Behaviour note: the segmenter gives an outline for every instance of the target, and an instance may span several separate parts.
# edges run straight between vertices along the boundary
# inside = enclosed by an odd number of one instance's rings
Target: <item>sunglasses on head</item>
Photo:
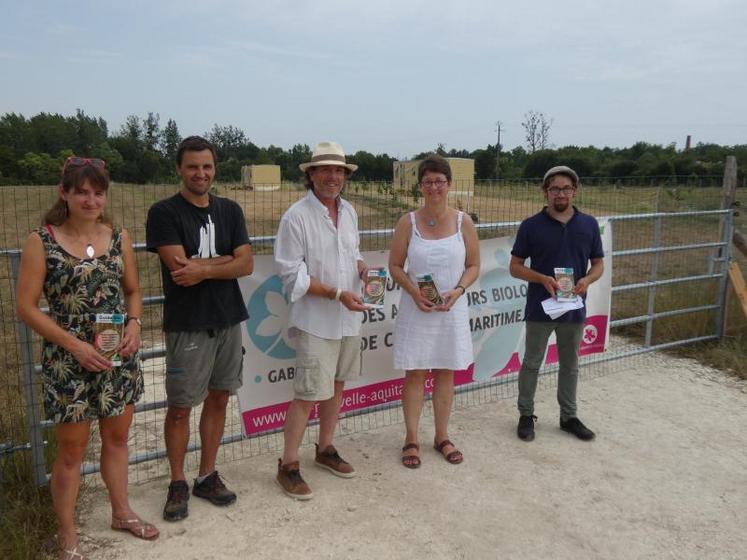
[[[70,167],[80,167],[84,166],[89,165],[93,167],[101,169],[105,167],[105,162],[103,159],[95,158],[85,158],[74,156],[66,158],[63,169]]]

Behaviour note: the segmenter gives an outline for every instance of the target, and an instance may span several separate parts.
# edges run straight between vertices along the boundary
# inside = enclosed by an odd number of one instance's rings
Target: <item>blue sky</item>
[[[204,1],[53,2],[0,0],[0,113],[17,112],[29,116],[42,111],[73,114],[76,108],[106,119],[114,132],[129,114],[159,113],[162,125],[173,117],[183,135],[203,133],[215,124],[239,126],[255,144],[288,147],[329,138],[341,142],[348,153],[361,149],[403,157],[437,147],[476,149],[495,142],[495,121],[503,122],[502,143],[509,149],[524,143],[522,121],[528,109],[541,111],[553,119],[550,138],[553,145],[627,146],[639,140],[682,147],[688,133],[696,143],[747,144],[747,4],[740,0],[556,1],[511,2],[489,1],[271,1]]]

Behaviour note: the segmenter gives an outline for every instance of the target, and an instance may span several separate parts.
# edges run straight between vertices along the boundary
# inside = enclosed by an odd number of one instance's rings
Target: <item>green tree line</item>
[[[0,119],[0,184],[52,184],[58,181],[61,164],[68,155],[104,158],[113,180],[122,182],[139,183],[175,181],[174,162],[176,149],[182,137],[176,122],[170,118],[163,126],[158,113],[148,113],[144,118],[131,114],[117,132],[111,133],[104,118],[89,116],[79,109],[73,117],[42,112],[29,118],[17,113],[4,113]],[[564,146],[556,149],[540,149],[531,153],[522,147],[500,152],[495,144],[474,150],[449,149],[440,143],[433,151],[449,157],[474,158],[476,180],[533,178],[541,176],[550,167],[561,163],[572,167],[583,177],[618,177],[641,176],[676,177],[680,180],[721,175],[726,155],[736,155],[742,181],[747,164],[747,145],[726,146],[700,143],[688,150],[678,150],[674,144],[666,146],[640,142],[625,148]],[[243,130],[232,125],[215,125],[203,134],[215,145],[218,156],[218,176],[225,181],[239,181],[242,166],[252,164],[276,164],[280,166],[283,180],[294,181],[302,177],[297,165],[311,158],[311,148],[305,144],[297,144],[288,149],[274,146],[260,147],[253,143]],[[370,181],[391,181],[395,157],[359,151],[348,158],[359,166],[356,179]],[[424,153],[414,155],[414,160],[423,157]]]

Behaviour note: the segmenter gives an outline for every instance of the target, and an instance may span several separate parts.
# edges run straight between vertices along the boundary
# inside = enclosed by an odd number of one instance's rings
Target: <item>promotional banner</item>
[[[255,256],[253,275],[240,279],[240,287],[250,316],[242,329],[244,356],[243,385],[238,394],[245,436],[282,427],[289,402],[293,395],[292,385],[295,371],[294,341],[288,331],[289,304],[282,290],[281,280],[275,273],[272,256]],[[510,252],[514,239],[506,237],[480,241],[481,265],[480,278],[466,291],[470,313],[470,321],[475,361],[467,370],[455,372],[455,385],[482,382],[519,370],[524,347],[524,312],[527,284],[509,275]],[[393,333],[401,291],[389,276],[383,308],[362,313],[362,354],[363,372],[361,378],[346,383],[341,412],[372,407],[401,399],[403,371],[392,368]],[[608,340],[611,293],[611,260],[606,257],[604,276],[590,287],[586,301],[587,318],[580,350],[581,355],[604,352]],[[388,251],[364,252],[363,257],[369,267],[388,266]],[[609,256],[612,246],[612,234],[609,222],[600,221],[604,251]],[[554,334],[549,341],[545,364],[557,363]],[[318,406],[314,406],[311,418],[317,418]],[[429,378],[425,389],[431,389]]]

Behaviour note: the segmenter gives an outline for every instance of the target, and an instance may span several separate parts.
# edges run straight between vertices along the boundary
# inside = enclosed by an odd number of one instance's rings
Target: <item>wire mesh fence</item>
[[[601,376],[626,367],[637,355],[650,349],[719,337],[722,330],[726,272],[732,213],[713,211],[720,207],[721,190],[715,186],[655,183],[650,178],[621,178],[584,184],[577,194],[576,206],[593,216],[610,218],[613,229],[613,254],[607,257],[612,269],[611,340],[605,355],[582,359],[582,377]],[[48,472],[53,429],[41,420],[39,376],[23,373],[38,370],[40,343],[15,318],[14,281],[21,247],[29,231],[40,224],[43,213],[56,198],[56,187],[4,187],[0,239],[0,310],[2,326],[0,372],[0,456],[31,456],[43,472]],[[146,392],[138,405],[131,433],[132,482],[144,481],[169,474],[163,440],[165,362],[163,352],[160,266],[156,255],[144,251],[146,213],[151,204],[178,191],[178,185],[141,185],[115,184],[110,190],[107,206],[117,225],[128,229],[136,245],[142,293],[146,302],[142,334]],[[482,238],[513,236],[520,221],[542,208],[543,198],[537,182],[502,182],[455,184],[450,192],[450,204],[472,214]],[[350,182],[344,195],[358,210],[363,250],[388,250],[391,232],[399,217],[422,204],[416,187],[396,188],[390,183]],[[270,254],[279,219],[288,206],[305,195],[303,185],[285,183],[279,187],[247,189],[238,184],[216,184],[215,193],[238,201],[244,210],[255,254]],[[280,450],[283,436],[275,432],[243,439],[238,403],[232,398],[227,415],[226,440],[219,453],[219,463]],[[455,410],[516,397],[516,373],[493,380],[460,388],[455,400]],[[346,415],[338,424],[341,435],[403,422],[401,409],[395,404]],[[192,413],[190,450],[185,468],[197,470],[199,406]],[[542,375],[539,388],[555,386],[554,375]],[[316,440],[316,426],[311,427],[304,438],[307,445]],[[38,425],[37,442],[28,435],[32,426]],[[92,438],[91,457],[97,457],[97,438]],[[94,473],[98,466],[90,462],[84,469]],[[744,216],[736,223],[744,230]],[[746,198],[741,188],[737,198]]]

